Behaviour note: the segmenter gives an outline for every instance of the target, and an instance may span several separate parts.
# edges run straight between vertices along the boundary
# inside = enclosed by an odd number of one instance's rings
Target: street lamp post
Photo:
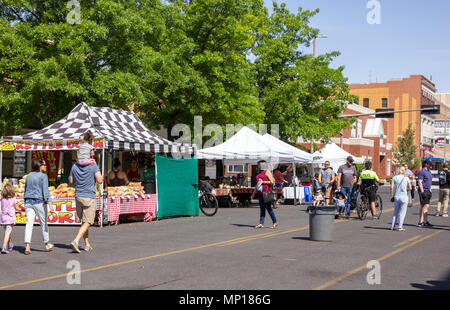
[[[328,36],[320,34],[316,36],[315,36],[313,40],[313,58],[316,58],[316,42],[317,38],[328,38]],[[310,153],[312,154],[314,152],[313,147],[313,140],[311,137],[310,148]]]

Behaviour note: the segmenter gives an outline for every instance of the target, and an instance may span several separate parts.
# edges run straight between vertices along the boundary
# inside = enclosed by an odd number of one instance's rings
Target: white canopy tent
[[[312,163],[313,159],[313,155],[309,153],[303,151],[267,133],[262,137],[275,148],[279,150],[284,150],[284,151],[292,153],[292,161],[289,162],[292,163]]]
[[[301,163],[312,162],[312,155],[302,151],[270,135],[261,136],[256,132],[247,127],[244,127],[232,137],[223,143],[214,147],[202,149],[197,151],[197,159],[219,160],[223,160],[224,165],[237,164],[256,164],[258,161],[263,160],[274,165],[281,163],[290,163],[295,167],[295,163]],[[294,181],[294,204],[297,205],[296,190]],[[294,178],[295,176],[295,168],[294,169]]]
[[[341,165],[345,164],[348,156],[353,156],[355,164],[360,164],[364,163],[364,158],[356,157],[344,150],[334,143],[330,142],[324,146],[319,150],[312,154],[313,155],[314,163],[324,163],[325,161],[329,161],[331,166],[336,173],[338,169]]]
[[[264,160],[269,163],[275,164],[282,163],[290,163],[294,162],[294,156],[292,152],[285,149],[278,148],[271,143],[256,132],[247,127],[244,127],[233,136],[222,144],[213,147],[202,149],[197,151],[197,159],[219,160],[223,160],[225,165],[242,164],[256,164],[259,160]]]

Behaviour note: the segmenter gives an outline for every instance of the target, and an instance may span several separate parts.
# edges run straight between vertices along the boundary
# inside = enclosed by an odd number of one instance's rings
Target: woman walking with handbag
[[[408,193],[411,189],[411,184],[409,178],[405,176],[405,168],[401,167],[399,171],[399,175],[395,176],[392,180],[391,185],[391,199],[394,203],[394,211],[392,219],[391,230],[394,230],[397,221],[398,219],[398,231],[406,231],[403,227],[403,223],[405,218],[409,200]]]
[[[35,216],[37,215],[41,229],[43,241],[45,245],[45,251],[50,252],[54,248],[53,244],[49,243],[49,233],[47,217],[48,215],[48,209],[47,205],[49,203],[50,211],[54,213],[54,208],[49,200],[50,200],[50,195],[48,185],[48,180],[47,175],[43,172],[46,172],[46,164],[44,160],[35,158],[32,161],[31,167],[32,171],[26,179],[24,197],[24,204],[27,221],[25,229],[25,243],[26,247],[24,252],[25,256],[31,254],[30,247]]]
[[[269,214],[272,220],[273,224],[270,228],[275,229],[278,225],[277,220],[271,206],[273,201],[276,199],[276,194],[273,193],[273,186],[275,182],[274,178],[271,172],[263,167],[265,161],[259,161],[258,166],[260,173],[256,177],[257,186],[252,196],[252,200],[255,193],[257,191],[259,201],[260,209],[260,223],[255,228],[264,228],[265,215],[266,209]]]

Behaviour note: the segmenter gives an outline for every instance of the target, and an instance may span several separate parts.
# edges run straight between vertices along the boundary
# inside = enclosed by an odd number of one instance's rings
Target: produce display
[[[51,198],[52,197],[67,198],[71,198],[75,196],[75,188],[73,187],[69,187],[67,183],[61,183],[56,189],[54,186],[50,186],[49,189]]]
[[[75,196],[75,188],[73,187],[69,187],[68,183],[63,183],[58,186],[59,187],[49,186],[50,197],[64,198],[74,198]],[[17,198],[21,198],[24,197],[25,185],[27,175],[24,175],[22,179],[19,180],[19,184],[14,186]],[[6,178],[3,185],[9,181]],[[97,196],[99,196],[101,192],[97,191]]]
[[[144,188],[141,184],[141,182],[130,182],[128,186],[126,186],[108,187],[107,190],[108,196],[127,196],[140,195],[144,195],[145,193]]]
[[[128,186],[108,187],[107,190],[108,196],[125,196],[144,195],[145,193],[144,188],[140,182],[130,182]],[[58,187],[50,186],[49,187],[50,196],[60,198],[75,198],[75,188],[70,186],[66,183],[61,183]],[[27,175],[26,175],[19,181],[19,185],[14,186],[17,198],[21,198],[24,196],[25,186]],[[96,196],[101,196],[100,186],[96,186]],[[3,183],[5,184],[9,181],[6,178]]]
[[[24,195],[25,188],[25,184],[27,176],[28,175],[24,175],[22,179],[19,180],[19,185],[14,185],[16,196],[17,197],[23,197]],[[9,181],[5,179],[7,183]]]

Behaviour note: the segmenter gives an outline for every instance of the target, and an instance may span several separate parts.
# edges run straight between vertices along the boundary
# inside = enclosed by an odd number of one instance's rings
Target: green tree
[[[337,117],[353,99],[349,94],[342,67],[335,69],[330,68],[331,61],[339,54],[335,52],[314,58],[299,51],[301,47],[307,46],[319,30],[309,27],[309,19],[317,13],[300,9],[297,14],[293,14],[283,5],[274,4],[274,12],[270,16],[262,0],[80,0],[81,16],[79,24],[71,25],[66,20],[72,9],[66,6],[69,1],[39,0],[3,0],[0,4],[0,131],[3,135],[7,129],[46,126],[61,118],[82,101],[92,105],[135,110],[150,128],[156,128],[160,125],[169,128],[178,123],[193,125],[195,115],[203,116],[203,123],[230,124],[279,124],[283,138],[306,138],[325,139],[336,134],[350,123]]]
[[[80,0],[81,24],[71,25],[65,20],[71,9],[66,7],[67,1],[6,0],[0,3],[0,113],[1,118],[0,129],[4,134],[6,129],[32,126],[43,127],[59,119],[81,101],[93,105],[135,110],[150,127],[161,125],[169,128],[178,123],[193,124],[194,115],[202,115],[205,121],[219,124],[261,122],[264,117],[254,84],[252,65],[246,60],[246,54],[253,44],[251,28],[254,19],[253,12],[259,12],[263,7],[263,1],[219,0],[184,1],[136,0]]]
[[[408,128],[405,129],[401,137],[398,137],[393,153],[396,164],[399,165],[407,164],[410,169],[414,169],[419,168],[420,164],[420,159],[417,153],[417,147],[415,144],[415,131],[412,127],[412,123],[409,123]]]
[[[297,14],[291,13],[284,4],[279,5],[274,1],[272,14],[266,18],[266,22],[258,33],[256,44],[253,52],[256,57],[255,62],[259,95],[264,107],[266,123],[279,123],[283,138],[296,140],[298,136],[308,139],[314,139],[326,142],[331,137],[336,135],[343,129],[349,127],[352,121],[348,119],[338,119],[339,114],[344,111],[348,103],[357,102],[356,97],[350,95],[347,80],[343,75],[343,66],[336,69],[330,68],[330,62],[340,54],[335,52],[319,56],[315,59],[312,55],[303,53],[300,49],[309,45],[318,34],[320,30],[309,27],[309,20],[320,10],[310,11],[299,8]]]

